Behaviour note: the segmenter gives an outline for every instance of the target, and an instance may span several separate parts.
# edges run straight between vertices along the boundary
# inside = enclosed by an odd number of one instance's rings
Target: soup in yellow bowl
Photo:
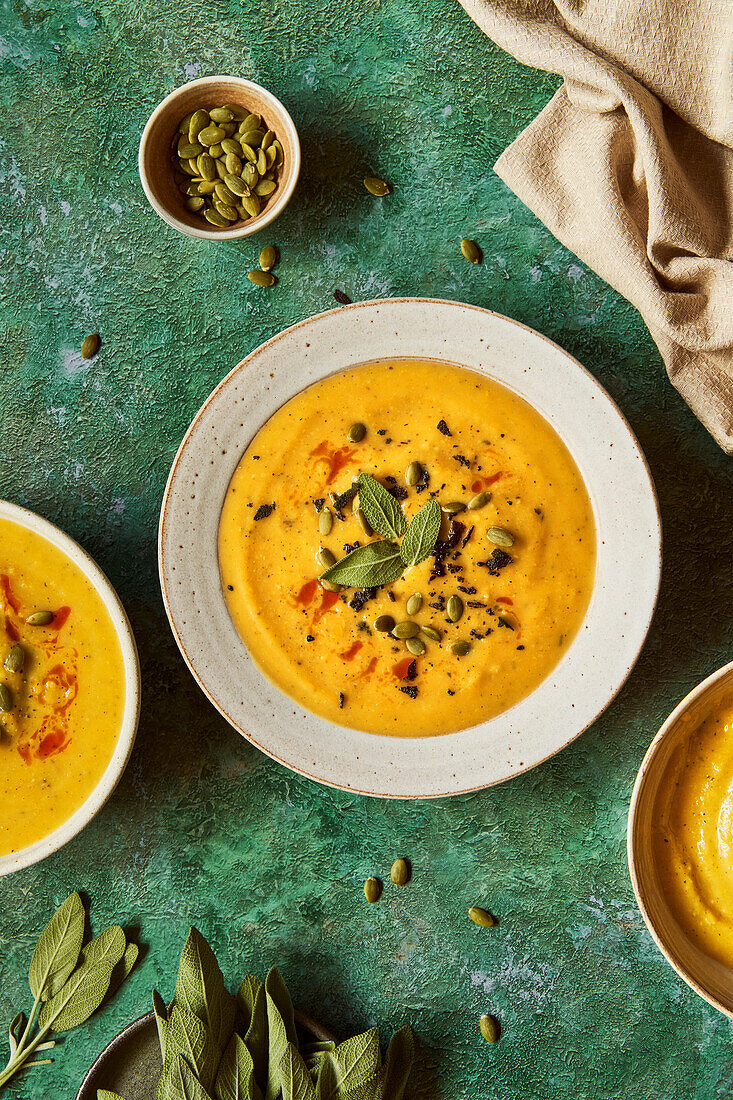
[[[267,421],[246,449],[226,493],[219,527],[219,562],[229,612],[254,661],[277,686],[308,709],[337,724],[379,734],[422,736],[454,732],[494,717],[532,692],[561,660],[582,623],[593,590],[596,550],[593,510],[581,474],[561,438],[536,410],[506,387],[466,368],[434,362],[390,360],[363,365],[322,379],[290,400]]]

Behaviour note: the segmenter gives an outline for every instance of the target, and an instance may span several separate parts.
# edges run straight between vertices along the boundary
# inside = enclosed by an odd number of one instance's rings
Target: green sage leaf
[[[167,1038],[169,1018],[168,1009],[162,997],[157,990],[153,989],[152,996],[153,1008],[155,1016],[162,1061],[165,1065],[167,1052]]]
[[[408,526],[402,509],[398,501],[372,476],[361,472],[358,483],[359,503],[371,527],[385,538],[397,538],[403,535]]]
[[[392,1037],[381,1076],[381,1083],[379,1095],[380,1100],[402,1100],[414,1060],[414,1038],[411,1028],[407,1026],[402,1028]]]
[[[84,946],[79,958],[79,966],[93,966],[99,963],[105,963],[112,971],[123,958],[126,947],[126,941],[123,929],[116,924],[106,929]]]
[[[244,1021],[244,1041],[253,1059],[255,1080],[261,1091],[266,1090],[267,1076],[267,1050],[268,1046],[266,996],[264,985],[259,979],[251,975],[247,975],[241,985],[237,995],[237,1004]]]
[[[106,958],[100,961],[81,965],[74,971],[60,991],[44,1004],[38,1018],[38,1024],[41,1029],[48,1027],[57,1032],[70,1030],[85,1022],[101,1004],[109,988],[113,966]]]
[[[334,564],[322,574],[323,578],[338,584],[350,587],[369,587],[389,584],[399,579],[404,570],[404,563],[401,557],[399,545],[390,541],[382,540],[359,547]]]
[[[262,1094],[255,1080],[253,1059],[246,1045],[235,1031],[231,1037],[222,1057],[217,1074],[215,1088],[215,1100],[262,1100]]]
[[[215,957],[208,943],[197,929],[192,928],[183,950],[175,990],[175,1002],[188,1008],[208,1029],[220,1053],[224,1049],[232,1032],[236,1010],[235,1000],[225,989],[223,977]]]
[[[10,1051],[10,1058],[12,1059],[18,1047],[19,1042],[26,1023],[26,1018],[24,1013],[20,1012],[15,1017],[10,1024],[8,1034],[8,1039]]]
[[[289,1042],[279,1068],[283,1100],[316,1100],[316,1092],[305,1063],[294,1045]]]
[[[400,553],[405,566],[414,566],[428,557],[438,538],[441,522],[441,509],[436,500],[431,500],[425,504],[413,518],[400,545]]]
[[[268,1032],[268,1057],[267,1080],[265,1095],[265,1100],[276,1100],[280,1094],[282,1086],[280,1071],[281,1063],[285,1055],[289,1041],[286,1026],[278,1008],[270,994],[266,992]]]
[[[48,923],[40,936],[31,961],[29,972],[29,985],[34,996],[46,1001],[60,990],[76,966],[82,946],[85,926],[85,911],[78,893],[74,892],[63,903]]]
[[[297,1048],[298,1044],[297,1033],[295,1025],[294,1012],[292,1001],[284,981],[277,967],[272,967],[267,976],[265,984],[266,993],[277,1008],[284,1023],[288,1040]]]
[[[133,943],[128,943],[122,958],[115,967],[113,971],[108,995],[110,996],[118,990],[127,978],[134,967],[139,955],[139,948],[137,944]]]
[[[212,1100],[211,1096],[201,1083],[183,1055],[179,1054],[176,1059],[172,1061],[162,1077],[158,1089],[158,1100]]]
[[[97,1100],[124,1100],[118,1093],[105,1089],[97,1089]]]
[[[205,1089],[209,1089],[213,1086],[221,1053],[213,1037],[205,1025],[185,1005],[174,1003],[169,1016],[166,1031],[166,1059],[164,1065],[164,1074],[181,1054]]]
[[[333,1056],[339,1070],[338,1085],[340,1091],[350,1093],[374,1077],[381,1068],[381,1058],[378,1033],[376,1029],[371,1029],[364,1033],[346,1040],[337,1046]]]

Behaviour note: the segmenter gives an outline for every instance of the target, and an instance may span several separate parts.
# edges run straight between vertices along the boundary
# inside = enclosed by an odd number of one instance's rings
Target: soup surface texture
[[[125,695],[123,661],[115,629],[100,597],[79,568],[46,539],[6,519],[0,519],[0,683],[4,684],[12,706],[0,714],[0,856],[16,852],[52,833],[82,805],[99,781],[110,760],[121,726]],[[53,612],[53,620],[43,625],[30,625],[24,620],[40,612]],[[12,671],[22,656],[22,669]]]
[[[703,952],[733,968],[733,694],[729,694],[694,731],[675,748],[662,781],[656,803],[653,838],[655,864],[667,902],[680,925]]]
[[[298,394],[275,413],[251,441],[229,485],[221,515],[219,545],[221,576],[231,616],[257,665],[275,684],[305,707],[337,724],[380,734],[423,736],[456,731],[497,715],[530,693],[559,661],[583,620],[595,576],[595,532],[590,500],[577,467],[558,435],[536,411],[506,388],[476,372],[448,364],[408,360],[371,363],[330,376]],[[373,475],[390,494],[408,521],[431,500],[463,510],[444,515],[434,552],[390,584],[325,590],[317,580],[324,568],[315,557],[322,547],[340,559],[355,545],[375,541],[363,527],[352,499],[337,507],[330,495],[346,492],[360,473]],[[439,632],[440,641],[420,633],[417,640],[403,641],[373,626],[381,615]],[[448,605],[451,596],[461,599],[462,616],[451,622]],[[356,422],[367,428],[362,440],[349,441],[349,428]],[[414,486],[406,475],[410,463],[420,464],[420,479]],[[504,529],[503,547],[488,538],[490,527]],[[407,610],[407,600],[417,592],[422,596],[420,611]],[[461,656],[449,648],[456,641],[470,648]],[[481,507],[466,508],[482,492],[487,498]]]

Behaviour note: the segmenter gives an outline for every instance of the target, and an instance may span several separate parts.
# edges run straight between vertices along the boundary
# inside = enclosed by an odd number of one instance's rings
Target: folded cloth
[[[542,112],[500,157],[494,170],[555,236],[639,309],[664,359],[671,382],[726,453],[733,453],[733,0],[515,0],[460,0],[467,12],[494,41],[525,64],[561,75],[565,82]]]

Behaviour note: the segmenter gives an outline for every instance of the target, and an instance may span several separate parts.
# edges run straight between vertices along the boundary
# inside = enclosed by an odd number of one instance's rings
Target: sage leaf
[[[279,1068],[283,1100],[315,1100],[316,1092],[304,1061],[293,1043],[289,1043],[284,1054]]]
[[[384,1067],[382,1071],[379,1100],[402,1100],[414,1060],[414,1038],[410,1026],[404,1026],[393,1036],[388,1049]]]
[[[241,985],[237,995],[237,1005],[244,1019],[249,1021],[244,1032],[244,1041],[253,1059],[255,1080],[261,1091],[266,1090],[267,1076],[267,1049],[268,1045],[266,995],[263,983],[257,978],[251,975],[247,975]]]
[[[105,1089],[97,1089],[97,1100],[124,1100],[118,1093]]]
[[[291,998],[284,981],[277,967],[272,967],[267,976],[265,984],[266,993],[278,1010],[285,1026],[287,1038],[297,1049],[298,1043],[297,1033],[295,1025],[294,1012]]]
[[[397,538],[403,535],[408,526],[402,509],[398,501],[372,476],[361,472],[358,483],[359,502],[366,518],[373,529],[385,538]]]
[[[236,1010],[235,999],[226,991],[222,974],[211,948],[198,930],[192,927],[182,953],[175,991],[175,1002],[188,1008],[208,1029],[220,1053],[225,1048],[233,1029]]]
[[[212,1100],[210,1095],[199,1080],[183,1055],[179,1054],[176,1059],[171,1062],[168,1068],[164,1073],[158,1088],[158,1100]]]
[[[45,1002],[60,990],[76,966],[82,946],[85,926],[85,911],[78,893],[74,892],[62,904],[43,930],[36,946],[29,969],[29,985],[34,996]]]
[[[125,948],[124,954],[113,970],[108,996],[112,996],[120,988],[131,972],[134,967],[139,955],[139,948],[137,944],[133,943],[128,943]]]
[[[425,504],[413,518],[400,545],[400,553],[405,566],[414,566],[428,557],[434,547],[439,535],[442,513],[437,501],[431,500]]]
[[[153,1009],[155,1016],[162,1062],[166,1063],[168,1022],[168,1009],[161,995],[154,989],[152,993]]]
[[[58,1032],[71,1030],[86,1021],[101,1004],[109,988],[113,966],[105,959],[95,963],[84,964],[74,971],[60,991],[44,1004],[38,1017],[38,1024],[41,1029],[50,1028],[54,1031]]]
[[[174,1003],[169,1016],[166,1031],[166,1059],[164,1063],[164,1074],[181,1054],[206,1090],[213,1086],[220,1057],[220,1052],[213,1037],[205,1025],[185,1005]]]
[[[319,1065],[316,1083],[316,1100],[336,1100],[339,1093],[339,1080],[340,1072],[331,1052],[326,1052]]]
[[[389,584],[399,579],[404,570],[404,563],[401,557],[399,545],[391,541],[381,540],[357,548],[330,567],[322,574],[323,578],[338,584],[350,587],[369,587]]]
[[[277,1100],[281,1090],[280,1065],[288,1046],[288,1040],[286,1027],[281,1015],[271,996],[266,993],[268,1032],[268,1055],[267,1080],[265,1094],[265,1100]]]
[[[222,1057],[217,1074],[215,1086],[215,1100],[262,1100],[262,1094],[254,1078],[254,1063],[246,1044],[235,1031],[231,1037]]]
[[[126,947],[126,941],[124,931],[120,926],[114,925],[106,929],[84,946],[79,958],[79,966],[93,966],[100,962],[109,966],[111,972],[123,958]]]
[[[21,1036],[25,1027],[26,1019],[24,1012],[20,1012],[15,1017],[10,1024],[8,1034],[8,1039],[10,1051],[10,1060],[15,1055]]]
[[[381,1068],[381,1059],[378,1033],[376,1029],[371,1029],[362,1034],[351,1038],[338,1045],[332,1057],[336,1064],[338,1073],[338,1087],[341,1092],[351,1092],[375,1076]]]

